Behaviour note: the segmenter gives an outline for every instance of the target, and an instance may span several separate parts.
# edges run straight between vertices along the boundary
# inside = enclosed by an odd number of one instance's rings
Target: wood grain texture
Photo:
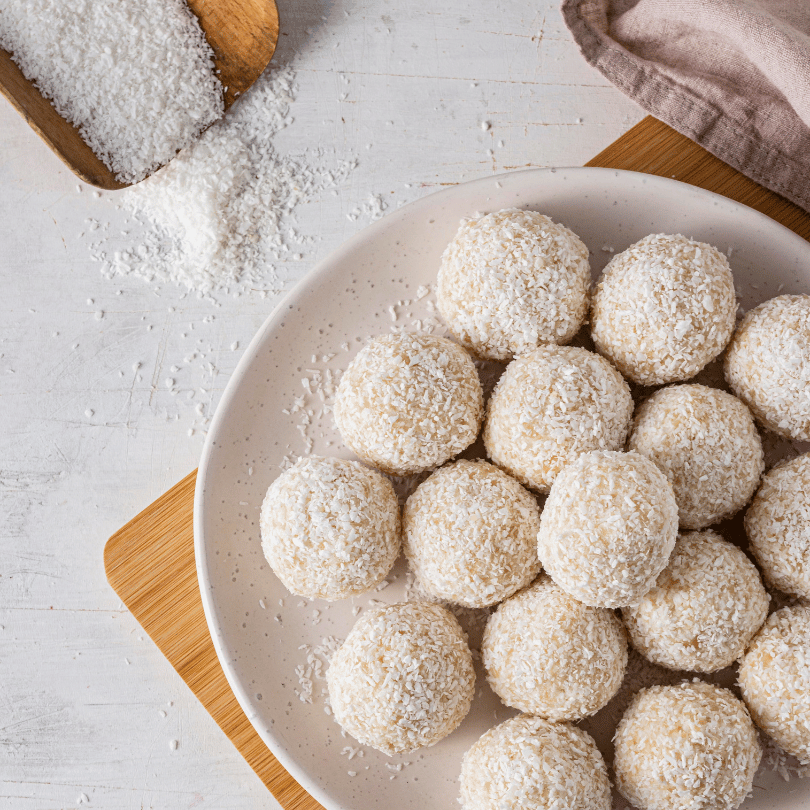
[[[225,90],[224,104],[226,112],[239,95],[249,88],[270,62],[276,47],[279,30],[278,15],[275,0],[188,0],[188,5],[196,16],[214,52],[215,65]],[[76,175],[86,182],[103,189],[114,190],[126,187],[94,153],[81,137],[79,130],[59,115],[53,106],[23,74],[5,50],[0,49],[0,90],[42,139]]]
[[[193,502],[196,473],[190,474],[114,535],[106,545],[104,559],[109,583],[285,810],[323,810],[280,765],[255,732],[232,694],[216,655],[206,624],[196,576],[193,543]],[[585,165],[623,169],[671,177],[717,192],[769,215],[802,236],[810,239],[810,215],[777,195],[757,185],[664,124],[649,116]]]

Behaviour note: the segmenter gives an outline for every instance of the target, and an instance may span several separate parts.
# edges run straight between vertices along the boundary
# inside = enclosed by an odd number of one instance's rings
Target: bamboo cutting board
[[[111,537],[105,547],[104,558],[107,577],[115,591],[285,810],[323,810],[322,806],[306,793],[276,760],[253,729],[231,691],[219,663],[205,621],[195,568],[192,519],[196,475],[194,471]],[[810,241],[810,214],[753,182],[666,125],[649,116],[585,165],[639,171],[677,179],[723,195],[768,215]]]

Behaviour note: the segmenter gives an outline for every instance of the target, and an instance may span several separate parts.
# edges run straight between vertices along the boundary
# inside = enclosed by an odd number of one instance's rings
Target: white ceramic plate
[[[428,196],[373,223],[324,261],[276,308],[251,343],[227,387],[208,435],[198,473],[194,515],[197,567],[206,616],[219,658],[237,699],[262,739],[304,788],[330,810],[415,810],[455,808],[461,755],[483,731],[510,715],[479,678],[480,693],[462,727],[431,749],[390,759],[345,737],[325,709],[325,637],[344,639],[369,596],[332,604],[291,597],[265,564],[260,545],[258,512],[268,485],[278,476],[286,458],[312,453],[350,457],[322,406],[323,381],[346,366],[367,337],[401,327],[412,331],[431,326],[430,297],[419,287],[433,285],[442,252],[464,216],[511,207],[533,208],[572,228],[589,247],[595,277],[612,254],[651,232],[682,233],[729,251],[741,302],[746,309],[776,294],[810,292],[810,244],[767,217],[727,199],[675,181],[642,174],[602,169],[527,170],[475,181]],[[785,781],[761,770],[746,809],[798,810],[810,806],[810,782]],[[391,586],[372,596],[387,603],[402,600],[406,577],[400,560]],[[587,723],[606,746],[619,706]],[[311,703],[305,699],[307,678],[313,683]]]

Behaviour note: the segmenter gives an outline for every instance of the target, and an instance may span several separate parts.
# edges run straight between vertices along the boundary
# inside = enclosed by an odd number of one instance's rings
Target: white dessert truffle
[[[762,569],[765,580],[772,586],[784,592],[810,600],[810,454],[805,454],[768,471],[745,516],[745,525],[751,551]]]
[[[562,467],[584,452],[601,449],[616,450],[624,446],[633,410],[632,398],[627,384],[613,366],[603,358],[582,348],[548,346],[539,348],[513,361],[501,377],[489,401],[483,437],[487,452],[492,461],[525,484],[541,492],[547,492]]]
[[[461,627],[451,613],[442,606],[424,602],[409,602],[373,608],[361,616],[341,647],[333,655],[327,673],[329,697],[335,720],[354,738],[387,754],[404,753],[435,744],[454,730],[468,713],[474,693],[475,677],[471,653]]]
[[[725,376],[732,389],[749,407],[757,419],[767,428],[782,436],[797,440],[810,441],[810,295],[783,295],[764,302],[746,314],[731,341],[725,360]]]
[[[623,608],[622,613],[633,646],[650,661],[668,668],[709,673],[728,666],[741,657],[748,644],[767,616],[769,599],[755,567],[738,547],[724,540],[713,531],[687,533],[679,537],[666,568],[659,575],[655,585],[636,606]]]
[[[616,787],[637,810],[734,810],[744,801],[751,789],[762,754],[756,730],[744,705],[728,690],[695,680],[674,686],[653,686],[638,693],[623,716],[614,737],[615,750],[614,767]]]
[[[396,475],[404,475],[428,470],[445,462],[466,448],[477,437],[483,414],[483,398],[481,385],[472,359],[464,349],[447,339],[435,336],[400,333],[375,338],[358,353],[341,378],[334,406],[335,421],[344,441],[354,453],[385,472]]]
[[[470,607],[485,607],[501,601],[534,580],[540,569],[536,551],[536,538],[540,521],[540,511],[534,497],[516,481],[496,467],[484,461],[461,460],[439,469],[421,484],[408,499],[403,510],[403,547],[421,588],[429,595]]]
[[[804,765],[810,764],[810,606],[784,607],[771,615],[753,640],[739,667],[739,683],[743,697],[756,724],[779,744],[783,750],[799,759]]]
[[[546,343],[563,344],[571,340],[582,324],[587,313],[590,270],[588,249],[571,230],[534,211],[507,209],[475,219],[465,220],[443,254],[436,291],[438,309],[451,331],[463,345],[481,357],[496,360],[508,360]]]
[[[615,608],[637,604],[651,588],[666,565],[676,540],[678,527],[678,512],[672,488],[663,473],[648,459],[634,452],[593,451],[582,455],[562,470],[555,480],[541,516],[541,525],[538,537],[538,555],[544,568],[564,590],[587,605]]]
[[[656,392],[637,409],[627,448],[650,458],[667,477],[673,488],[679,511],[680,527],[687,529],[701,529],[733,515],[747,503],[755,491],[764,467],[762,444],[752,416],[745,404],[730,394],[698,384],[670,386]]]
[[[732,274],[726,257],[712,246],[677,235],[654,234],[646,237],[614,257],[606,267],[594,293],[591,318],[592,336],[598,350],[612,361],[624,375],[639,384],[654,385],[689,379],[723,351],[733,331],[737,306]]]
[[[336,600],[362,593],[377,585],[392,568],[401,546],[399,505],[393,487],[383,475],[358,463],[341,459],[311,456],[301,459],[271,484],[262,505],[260,523],[263,551],[272,569],[291,593],[309,598]]]
[[[484,635],[481,650],[488,681],[503,702],[522,711],[554,720],[576,720],[592,714],[607,704],[621,685],[627,662],[627,646],[625,633],[620,621],[611,610],[586,606],[569,595],[544,574],[530,587],[505,600],[489,618]]]
[[[486,732],[466,753],[462,761],[460,781],[460,794],[463,810],[528,810],[611,810],[611,790],[605,763],[591,735],[567,723],[555,723],[541,718],[522,715],[510,719]]]

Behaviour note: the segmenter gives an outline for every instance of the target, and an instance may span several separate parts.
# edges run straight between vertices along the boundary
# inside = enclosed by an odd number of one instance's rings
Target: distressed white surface
[[[0,809],[48,810],[84,804],[98,808],[277,808],[266,790],[110,589],[103,574],[102,549],[108,536],[198,464],[203,426],[239,356],[278,298],[220,296],[219,308],[171,287],[158,290],[136,279],[104,279],[90,256],[88,217],[111,223],[108,233],[125,246],[113,192],[96,196],[61,165],[5,100],[0,102],[0,631]],[[458,0],[440,4],[417,0],[399,7],[376,0],[280,4],[282,35],[273,65],[293,64],[300,89],[291,111],[296,122],[273,141],[282,154],[335,146],[338,157],[358,157],[359,165],[339,190],[298,208],[296,229],[316,241],[280,268],[286,289],[339,244],[367,224],[368,216],[346,217],[378,194],[390,209],[449,184],[523,166],[580,165],[640,119],[643,112],[587,67],[565,31],[554,0],[499,2],[477,10]],[[184,361],[196,347],[198,358]]]

